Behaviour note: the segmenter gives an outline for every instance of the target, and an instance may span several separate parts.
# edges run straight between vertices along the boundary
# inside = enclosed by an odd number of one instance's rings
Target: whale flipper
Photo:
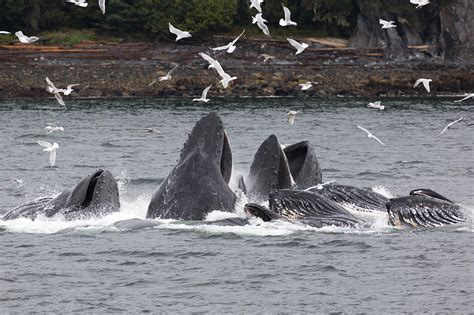
[[[190,134],[181,152],[179,161],[163,182],[152,198],[148,208],[146,218],[153,218],[185,220],[203,220],[208,213],[216,210],[233,212],[236,197],[228,185],[232,170],[232,155],[230,146],[221,120],[216,113],[210,113],[197,122]]]
[[[42,198],[16,208],[12,210],[3,217],[4,220],[10,220],[22,217],[30,218],[34,220],[40,213],[48,217],[52,217],[56,215],[62,215],[68,220],[72,220],[83,219],[102,216],[110,213],[119,211],[120,206],[118,186],[111,172],[106,170],[100,169],[81,180],[77,185],[63,192],[58,196],[54,198]]]

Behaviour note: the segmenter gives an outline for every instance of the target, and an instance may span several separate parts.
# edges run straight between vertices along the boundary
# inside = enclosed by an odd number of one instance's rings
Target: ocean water
[[[366,109],[367,100],[348,98],[324,99],[274,99],[213,100],[205,107],[183,100],[69,100],[67,110],[58,106],[54,100],[0,102],[0,215],[22,203],[40,197],[56,195],[99,167],[111,170],[119,181],[122,207],[120,212],[99,219],[68,222],[58,218],[20,219],[0,222],[0,313],[46,312],[133,313],[143,312],[188,313],[310,313],[346,312],[351,313],[447,312],[468,313],[474,309],[474,256],[472,219],[462,225],[433,229],[403,230],[390,227],[384,214],[371,217],[372,227],[364,229],[313,228],[285,223],[265,223],[255,220],[245,227],[218,227],[197,223],[161,220],[142,228],[119,224],[125,219],[144,219],[149,200],[174,165],[188,133],[198,119],[210,111],[217,111],[224,122],[233,152],[234,174],[246,174],[258,146],[271,134],[276,134],[283,145],[309,139],[314,146],[323,171],[323,180],[376,189],[395,196],[404,195],[414,188],[430,188],[461,204],[471,213],[474,208],[474,103],[455,104],[451,99],[381,99],[387,109],[383,111]],[[35,142],[39,140],[59,143],[57,167],[50,169],[47,155]],[[382,146],[355,127],[355,123],[365,127],[388,145]],[[55,123],[65,128],[64,132],[44,134],[45,123]],[[287,124],[285,112],[302,108],[292,127]],[[463,119],[441,136],[437,136],[444,126],[463,115]],[[208,220],[222,218],[229,214],[213,211]],[[240,215],[245,201],[243,197],[236,207],[236,215]],[[150,134],[144,128],[152,128],[156,131]]]

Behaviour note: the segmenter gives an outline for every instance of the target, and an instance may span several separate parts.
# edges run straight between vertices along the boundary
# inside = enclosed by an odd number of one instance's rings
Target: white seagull
[[[0,31],[0,34],[2,34],[6,35],[11,34],[10,32],[6,31]]]
[[[56,159],[56,149],[60,148],[59,147],[59,145],[55,142],[52,144],[48,142],[42,141],[37,141],[37,142],[40,146],[44,147],[43,151],[45,152],[49,152],[49,159],[51,167],[54,167]]]
[[[102,14],[105,14],[106,10],[105,4],[105,0],[98,0],[98,4],[100,8],[100,9],[102,12]]]
[[[215,51],[226,50],[227,52],[228,53],[232,53],[235,51],[236,47],[235,45],[236,43],[245,32],[245,29],[242,33],[231,42],[226,45],[214,48],[211,49]]]
[[[297,50],[295,54],[296,55],[300,54],[301,53],[307,48],[309,47],[309,45],[305,43],[300,43],[293,39],[289,38],[287,38],[287,41]]]
[[[47,126],[44,128],[48,134],[58,131],[64,132],[64,127],[61,127],[51,123],[47,123]]]
[[[418,86],[421,82],[425,88],[429,93],[430,91],[430,85],[429,85],[432,80],[432,79],[421,78],[419,79],[415,82],[414,88]]]
[[[474,97],[474,93],[465,93],[464,98],[459,100],[453,101],[457,103],[460,102],[461,102],[470,98],[473,98]]]
[[[372,138],[379,142],[381,145],[385,146],[385,144],[380,140],[376,137],[370,132],[366,129],[356,124],[357,128],[361,129],[362,130],[367,133],[367,137],[370,138]]]
[[[46,81],[48,85],[48,86],[46,89],[48,93],[54,94],[55,97],[59,104],[63,106],[66,106],[61,96],[59,91],[55,86],[51,80],[47,77],[46,76]]]
[[[221,77],[222,79],[220,82],[224,88],[227,88],[228,84],[232,81],[238,78],[236,76],[232,77],[224,71],[222,67],[219,62],[208,55],[204,53],[199,53],[200,56],[204,59],[209,62],[209,69],[212,68],[216,69],[216,70]]]
[[[23,180],[15,178],[14,177],[12,181],[16,183],[17,184],[17,188],[21,188],[23,185]]]
[[[262,13],[259,13],[255,15],[257,16],[252,17],[252,24],[257,24],[258,27],[262,30],[265,35],[271,37],[270,34],[270,32],[267,25],[264,23],[269,22],[262,17]]]
[[[410,0],[410,3],[415,4],[417,5],[416,9],[420,8],[431,3],[430,2],[429,0]]]
[[[88,6],[88,2],[87,4],[86,0],[66,0],[66,2],[71,3],[77,6],[83,7],[87,7]]]
[[[295,111],[291,110],[289,111],[288,111],[286,115],[288,120],[289,125],[293,125],[294,123],[295,117],[298,113],[299,114],[303,112],[301,110]]]
[[[182,31],[176,28],[170,23],[169,24],[169,29],[170,33],[171,33],[177,36],[175,41],[177,42],[178,41],[184,38],[188,38],[193,36],[188,32],[186,31]]]
[[[460,118],[448,124],[438,135],[439,136],[445,133],[451,126],[460,121],[464,118],[463,117],[462,115]]]
[[[62,93],[67,96],[71,94],[74,90],[73,91],[72,87],[78,86],[81,84],[70,84],[72,85],[68,85],[66,89],[58,89],[58,92],[61,93]]]
[[[254,8],[260,12],[262,12],[261,5],[264,1],[265,0],[250,0],[250,9],[253,8]]]
[[[265,63],[269,60],[271,59],[275,59],[275,57],[271,55],[265,54],[261,54],[258,56],[263,58],[263,63]]]
[[[31,37],[24,35],[22,31],[17,31],[15,34],[21,43],[32,43],[38,41],[39,39],[38,37],[32,36]]]
[[[306,82],[298,85],[301,87],[301,90],[305,91],[310,89],[313,85],[313,83],[317,84],[319,83],[315,82],[308,81]]]
[[[209,99],[207,97],[208,92],[212,86],[212,84],[210,85],[203,90],[201,98],[195,98],[191,101],[195,102],[193,101],[201,102],[205,102],[205,103],[209,102]]]
[[[385,106],[383,105],[381,105],[381,101],[375,101],[377,102],[372,102],[368,103],[367,107],[370,108],[378,109],[380,110],[384,110],[385,108]]]
[[[382,25],[382,29],[396,28],[397,27],[394,23],[396,22],[392,21],[388,21],[381,19],[379,19],[379,25],[380,23]]]
[[[171,69],[166,75],[153,80],[152,82],[147,85],[150,86],[154,84],[158,81],[162,81],[171,80],[171,75],[174,71],[179,65],[177,65]]]
[[[289,9],[285,6],[282,3],[282,5],[284,12],[284,18],[280,19],[279,21],[279,25],[283,27],[288,26],[296,26],[297,24],[296,22],[292,21],[291,20],[291,13]]]

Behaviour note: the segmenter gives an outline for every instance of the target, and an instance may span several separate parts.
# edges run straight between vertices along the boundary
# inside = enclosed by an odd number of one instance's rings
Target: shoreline
[[[81,85],[67,99],[102,98],[169,98],[184,99],[198,97],[206,86],[213,84],[208,98],[259,97],[398,97],[436,97],[440,95],[459,95],[474,91],[474,68],[472,64],[443,63],[438,59],[426,57],[426,47],[411,48],[412,60],[395,62],[386,61],[382,50],[358,50],[341,47],[341,42],[322,39],[308,38],[312,46],[296,57],[294,51],[284,40],[272,40],[266,43],[259,40],[243,39],[234,54],[215,53],[208,47],[215,47],[227,42],[225,38],[218,37],[199,45],[168,42],[120,44],[105,44],[85,43],[70,47],[24,45],[0,46],[0,100],[23,99],[46,99],[52,96],[45,91],[47,76],[60,88],[77,83]],[[223,89],[215,72],[207,69],[207,63],[199,56],[198,52],[205,52],[219,60],[225,71],[239,79],[232,82],[227,89]],[[414,89],[413,84],[420,77],[433,78],[431,94],[420,88]],[[152,80],[167,73],[175,64],[180,64],[170,81],[158,82],[150,87],[147,86]],[[301,91],[298,84],[313,80],[320,84],[305,92]],[[263,63],[263,54],[274,56],[267,63]]]

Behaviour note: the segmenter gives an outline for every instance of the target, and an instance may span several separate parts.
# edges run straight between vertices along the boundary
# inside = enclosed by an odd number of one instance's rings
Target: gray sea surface
[[[0,222],[0,313],[46,312],[129,313],[323,313],[336,312],[359,313],[468,313],[474,310],[474,245],[472,218],[465,224],[440,228],[412,230],[389,227],[386,216],[374,217],[372,227],[363,229],[331,228],[317,229],[285,223],[255,223],[243,227],[218,227],[196,223],[162,220],[155,226],[128,229],[116,222],[135,218],[144,219],[149,200],[178,159],[180,150],[195,122],[210,111],[217,111],[224,122],[233,152],[234,174],[231,186],[236,187],[236,174],[246,175],[258,146],[271,134],[276,134],[283,145],[308,139],[314,146],[323,171],[323,180],[363,187],[373,187],[387,194],[401,196],[416,188],[430,188],[461,204],[472,214],[474,207],[474,102],[453,103],[453,99],[419,98],[382,99],[386,111],[366,109],[369,100],[351,98],[317,99],[272,98],[268,99],[214,99],[205,106],[185,100],[134,99],[124,100],[66,100],[68,109],[59,106],[53,99],[41,101],[5,101],[0,104],[0,215],[20,204],[40,197],[56,195],[99,167],[111,170],[119,181],[122,207],[120,212],[98,219],[69,222],[59,218],[20,219]],[[36,142],[40,140],[59,143],[56,168],[50,168],[47,155]],[[285,114],[289,110],[303,109],[292,127],[288,125]],[[382,146],[355,127],[356,123],[366,128],[388,145]],[[65,131],[47,135],[44,130],[47,122],[63,126]],[[462,116],[463,120],[441,135],[437,135],[447,124]],[[244,198],[236,205],[236,215],[242,213]],[[222,218],[227,214],[216,211],[209,218]]]

